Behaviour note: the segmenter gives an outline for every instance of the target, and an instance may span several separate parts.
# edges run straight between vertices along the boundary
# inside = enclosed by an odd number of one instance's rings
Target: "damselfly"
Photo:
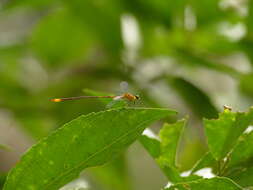
[[[94,98],[110,98],[114,100],[118,100],[123,99],[127,100],[131,102],[133,102],[139,99],[139,96],[138,95],[134,95],[130,93],[124,93],[124,94],[117,96],[81,96],[75,97],[59,98],[55,98],[50,100],[53,102],[59,102],[71,100],[77,100],[81,99]]]

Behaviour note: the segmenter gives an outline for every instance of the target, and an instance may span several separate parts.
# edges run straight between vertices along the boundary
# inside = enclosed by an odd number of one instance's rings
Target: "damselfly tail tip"
[[[63,99],[56,98],[55,99],[51,99],[50,101],[55,102],[61,102],[62,100]]]

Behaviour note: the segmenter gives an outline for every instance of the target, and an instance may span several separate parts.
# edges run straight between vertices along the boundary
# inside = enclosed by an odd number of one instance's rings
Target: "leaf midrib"
[[[94,157],[100,153],[101,153],[118,142],[119,141],[121,140],[126,136],[134,132],[143,126],[144,124],[149,122],[153,120],[154,119],[149,119],[151,120],[147,120],[141,123],[133,130],[128,131],[128,132],[121,136],[116,139],[116,140],[109,144],[104,146],[104,148],[103,148],[87,158],[87,159],[82,162],[75,167],[71,168],[72,169],[67,170],[61,174],[49,183],[43,188],[47,189],[51,185],[62,177],[73,171],[77,169]]]

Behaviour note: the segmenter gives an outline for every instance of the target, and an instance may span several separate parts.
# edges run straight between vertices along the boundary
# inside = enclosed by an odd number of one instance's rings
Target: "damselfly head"
[[[135,95],[135,99],[138,100],[140,99],[140,96],[139,95]]]

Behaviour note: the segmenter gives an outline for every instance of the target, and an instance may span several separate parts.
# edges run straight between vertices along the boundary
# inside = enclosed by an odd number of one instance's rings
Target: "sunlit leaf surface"
[[[30,149],[22,158],[15,168],[9,174],[4,188],[5,190],[12,189],[25,189],[51,189],[49,190],[57,189],[78,176],[83,169],[94,166],[102,165],[118,155],[125,148],[135,140],[136,140],[145,128],[151,123],[168,115],[175,114],[175,112],[166,109],[124,108],[122,109],[110,110],[102,112],[88,114],[80,117],[66,124],[49,136],[41,141]]]

